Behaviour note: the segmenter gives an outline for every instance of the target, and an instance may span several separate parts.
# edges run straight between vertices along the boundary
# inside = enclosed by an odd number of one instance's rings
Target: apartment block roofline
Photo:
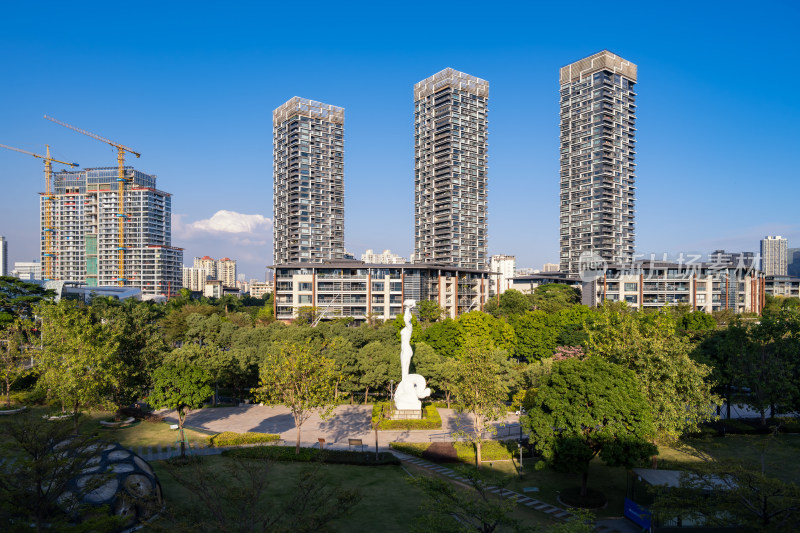
[[[419,82],[414,85],[414,99],[418,100],[434,93],[446,87],[450,87],[456,89],[468,92],[477,96],[489,97],[489,82],[485,80],[448,67],[430,77]]]
[[[321,102],[300,97],[294,96],[285,103],[280,106],[273,111],[273,123],[275,127],[296,115],[305,116],[311,118],[321,119],[338,124],[344,124],[344,108],[327,104]]]
[[[637,81],[638,66],[607,50],[602,51],[580,60],[560,68],[560,84],[563,84],[577,81],[586,76],[602,70],[610,70],[615,73],[624,76],[634,82]]]

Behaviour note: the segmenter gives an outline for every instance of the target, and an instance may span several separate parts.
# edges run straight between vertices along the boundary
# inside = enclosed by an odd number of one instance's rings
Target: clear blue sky
[[[413,250],[413,84],[448,66],[490,81],[489,252],[515,254],[520,268],[558,260],[558,68],[606,48],[638,65],[637,252],[709,252],[717,248],[758,251],[758,240],[768,233],[789,237],[789,245],[800,247],[798,156],[800,19],[798,2],[572,3],[563,11],[561,2],[406,2],[188,3],[156,2],[114,3],[68,2],[6,3],[0,22],[0,143],[39,152],[49,142],[55,156],[89,167],[115,165],[112,148],[42,119],[45,113],[140,150],[137,169],[158,175],[158,187],[173,194],[174,245],[184,247],[186,265],[196,254],[238,258],[240,272],[261,279],[271,255],[272,175],[271,110],[295,95],[345,107],[346,246],[352,253],[388,248],[407,257]],[[43,190],[41,161],[0,149],[0,234],[8,237],[11,261],[38,258],[38,191]]]

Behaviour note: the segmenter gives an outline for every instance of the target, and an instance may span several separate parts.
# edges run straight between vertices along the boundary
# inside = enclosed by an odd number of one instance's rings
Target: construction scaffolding
[[[52,162],[62,163],[74,168],[80,165],[77,163],[71,163],[58,160],[51,157],[49,145],[46,145],[46,155],[42,155],[5,145],[0,144],[0,147],[26,154],[43,160],[45,165],[45,188],[43,210],[44,217],[43,226],[44,239],[43,266],[43,276],[45,281],[53,280],[55,275],[54,263],[55,259],[55,254],[53,246],[53,234],[55,230],[53,223],[53,202],[54,198],[52,194]]]
[[[117,281],[119,286],[124,286],[126,282],[125,261],[125,253],[128,249],[126,245],[125,236],[125,223],[128,217],[125,207],[126,193],[127,185],[130,180],[126,175],[125,168],[125,152],[129,152],[139,158],[141,154],[128,147],[58,120],[46,115],[43,118],[105,143],[117,149],[118,175],[117,173],[118,193],[118,210],[116,214],[118,221],[118,246],[117,250],[118,262],[118,276]]]

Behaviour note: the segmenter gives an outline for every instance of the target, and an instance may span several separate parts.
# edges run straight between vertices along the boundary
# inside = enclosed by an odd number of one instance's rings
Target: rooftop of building
[[[437,73],[419,82],[414,85],[414,98],[417,100],[428,96],[446,87],[450,87],[456,89],[468,92],[477,96],[485,97],[489,97],[489,82],[485,80],[448,67]]]
[[[273,123],[275,127],[295,116],[305,116],[311,118],[319,119],[338,124],[344,124],[344,108],[327,104],[321,102],[300,97],[294,96],[285,103],[280,106],[273,111]]]
[[[595,54],[565,66],[560,69],[560,83],[563,84],[580,80],[583,77],[604,70],[608,70],[620,75],[624,76],[634,82],[637,82],[638,66],[607,50],[603,50]]]

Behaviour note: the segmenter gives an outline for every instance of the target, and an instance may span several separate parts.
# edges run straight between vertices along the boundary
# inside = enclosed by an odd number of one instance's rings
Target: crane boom
[[[127,280],[125,277],[125,253],[128,249],[126,245],[125,236],[125,222],[129,215],[125,211],[125,206],[126,186],[132,180],[126,175],[125,168],[125,152],[129,152],[139,158],[141,154],[128,147],[87,131],[58,120],[47,115],[43,117],[48,120],[82,134],[110,145],[117,149],[118,171],[118,175],[117,179],[118,187],[118,211],[116,215],[118,222],[118,272],[117,281],[119,286],[125,286]]]
[[[0,144],[0,147],[15,151],[32,156],[39,159],[48,160],[52,162],[64,164],[74,168],[79,166],[79,164],[75,162],[69,162],[61,161],[51,157],[31,152],[21,149],[2,144]]]
[[[46,155],[38,154],[6,145],[0,144],[1,147],[38,158],[43,160],[45,165],[45,171],[44,220],[43,230],[44,236],[44,251],[43,255],[44,277],[45,281],[54,279],[54,264],[55,254],[53,251],[53,234],[55,231],[52,221],[52,214],[54,197],[51,193],[52,173],[52,162],[65,164],[73,168],[79,166],[79,164],[62,161],[50,157],[49,145],[46,145]]]
[[[115,148],[124,150],[133,154],[138,158],[139,158],[141,154],[126,146],[82,129],[71,125],[56,119],[45,114],[43,118],[58,124],[95,139],[110,145]]]

